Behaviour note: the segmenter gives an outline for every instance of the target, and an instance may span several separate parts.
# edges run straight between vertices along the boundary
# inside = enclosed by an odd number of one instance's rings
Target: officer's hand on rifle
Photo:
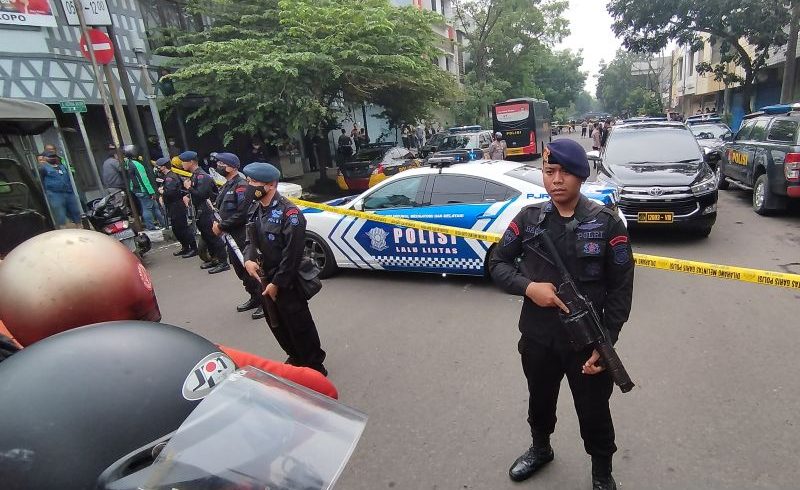
[[[582,367],[582,374],[593,375],[600,373],[606,368],[599,364],[600,356],[597,350],[593,350],[592,354],[590,357]]]
[[[190,199],[189,196],[184,196],[183,199],[184,204],[188,207],[190,203]]]
[[[216,236],[220,236],[223,232],[220,228],[218,222],[214,221],[212,224],[212,231]]]
[[[279,287],[272,283],[269,283],[265,289],[262,294],[264,296],[269,296],[273,301],[277,301],[278,288]]]
[[[188,190],[189,189],[192,187],[192,184],[190,179],[185,179],[183,182],[183,187]]]
[[[527,286],[525,295],[540,307],[556,307],[561,309],[565,313],[569,314],[569,310],[556,294],[557,288],[551,283],[542,283],[532,282]]]
[[[257,262],[253,261],[247,260],[244,264],[245,269],[250,276],[256,279],[260,279],[260,267]]]

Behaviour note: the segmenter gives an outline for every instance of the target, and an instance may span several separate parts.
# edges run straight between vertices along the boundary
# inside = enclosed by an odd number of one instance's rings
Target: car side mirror
[[[721,156],[719,152],[717,151],[711,151],[705,155],[706,159],[707,162],[711,164],[716,164],[721,160]]]
[[[732,133],[727,133],[722,137],[722,141],[728,142],[733,141],[734,137]]]
[[[600,161],[601,159],[599,150],[592,150],[586,152],[586,156],[588,160],[595,161]]]
[[[363,201],[359,200],[355,202],[354,201],[353,208],[354,210],[359,211],[364,211],[364,206]]]

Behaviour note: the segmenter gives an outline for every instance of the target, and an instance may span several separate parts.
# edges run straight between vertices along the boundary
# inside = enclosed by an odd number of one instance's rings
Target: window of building
[[[431,0],[431,10],[434,12],[438,11],[437,10],[437,4],[436,0]]]
[[[690,52],[690,57],[689,55],[688,60],[687,75],[691,77],[694,73],[694,64],[695,54],[694,52]]]
[[[450,67],[451,65],[450,58],[449,56],[445,56],[445,65],[446,71],[450,72]]]
[[[683,58],[679,58],[677,64],[677,78],[682,80],[683,76],[683,68],[684,60]]]

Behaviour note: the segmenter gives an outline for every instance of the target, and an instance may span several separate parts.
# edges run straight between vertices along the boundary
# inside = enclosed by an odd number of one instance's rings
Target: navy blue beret
[[[237,155],[232,153],[224,152],[212,154],[217,160],[227,165],[238,169],[240,166],[240,161]]]
[[[588,178],[590,174],[589,164],[584,148],[577,142],[571,139],[564,138],[553,141],[547,145],[543,155],[543,162],[551,164],[557,164],[570,173],[582,179]]]
[[[162,157],[156,160],[156,165],[159,166],[165,166],[170,165],[171,160],[167,157]]]
[[[271,164],[262,162],[254,162],[244,167],[243,172],[247,177],[257,181],[267,183],[277,181],[280,179],[280,172],[276,167]]]
[[[199,159],[198,158],[198,156],[197,152],[193,151],[184,151],[179,155],[179,159],[184,162],[186,162]]]

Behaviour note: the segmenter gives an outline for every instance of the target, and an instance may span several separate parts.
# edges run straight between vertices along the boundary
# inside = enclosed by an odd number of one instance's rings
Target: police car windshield
[[[477,148],[477,135],[447,135],[439,146],[438,150],[450,150],[470,148]]]
[[[612,131],[603,159],[605,164],[612,165],[624,165],[634,163],[670,163],[700,161],[702,157],[697,143],[692,133],[682,126],[640,127],[620,127]]]
[[[699,137],[701,133],[709,133],[714,137],[712,138],[720,139],[727,134],[730,134],[730,129],[726,126],[722,124],[698,124],[689,126],[689,128],[696,137]]]
[[[530,165],[523,165],[507,172],[505,175],[530,183],[544,187],[543,176],[541,170]]]

